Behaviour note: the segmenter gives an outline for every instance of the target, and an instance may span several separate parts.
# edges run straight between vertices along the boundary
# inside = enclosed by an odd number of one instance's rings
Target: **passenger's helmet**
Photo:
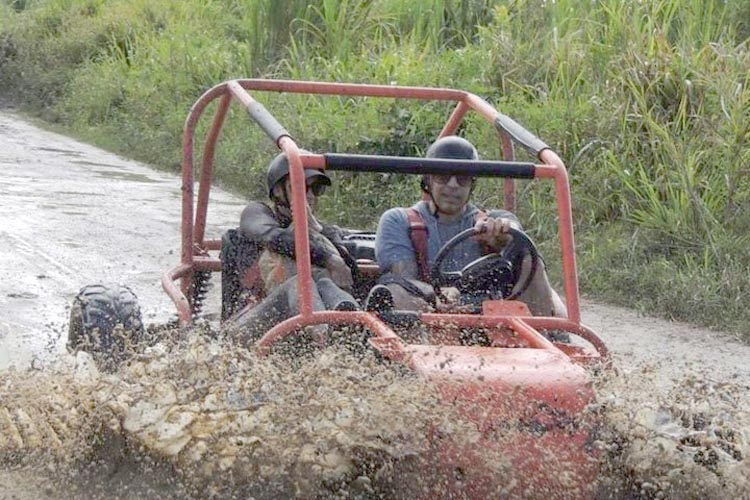
[[[275,186],[281,182],[284,182],[289,174],[289,163],[285,153],[280,153],[270,163],[267,170],[267,179],[268,195],[271,200],[276,201],[273,194]],[[316,180],[328,186],[331,186],[331,180],[324,172],[316,169],[309,168],[305,168],[305,174],[306,180],[309,185],[311,178],[317,178]],[[309,153],[304,150],[300,150],[301,153]]]
[[[435,141],[428,149],[426,153],[427,158],[463,159],[472,160],[479,160],[478,150],[467,140],[454,135],[443,137]],[[429,191],[429,175],[423,175],[421,182],[422,189],[427,192]]]

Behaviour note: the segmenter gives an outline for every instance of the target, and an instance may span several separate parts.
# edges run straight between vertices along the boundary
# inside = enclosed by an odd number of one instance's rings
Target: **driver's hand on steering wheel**
[[[477,221],[474,227],[478,233],[475,237],[476,240],[493,250],[497,250],[501,249],[511,241],[512,237],[508,234],[510,229],[521,229],[516,222],[507,218],[492,218],[488,217]]]

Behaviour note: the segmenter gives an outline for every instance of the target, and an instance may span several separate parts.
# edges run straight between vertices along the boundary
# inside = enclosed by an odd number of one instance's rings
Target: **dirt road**
[[[65,137],[39,129],[6,112],[0,115],[0,163],[3,173],[0,179],[0,237],[5,243],[4,264],[0,270],[0,369],[10,366],[27,367],[53,359],[64,352],[63,332],[69,304],[81,286],[98,281],[122,282],[131,285],[142,300],[145,322],[170,319],[175,310],[160,288],[161,273],[179,263],[180,182],[176,176],[159,172]],[[209,221],[219,232],[236,224],[243,201],[215,189]]]
[[[67,355],[64,345],[69,304],[81,285],[98,281],[127,282],[139,296],[146,322],[162,322],[174,316],[174,308],[160,288],[161,272],[177,264],[179,256],[180,181],[177,176],[158,171],[57,134],[35,127],[9,110],[0,111],[0,238],[6,244],[0,274],[0,370],[42,368]],[[748,381],[750,374],[750,348],[724,334],[642,316],[627,310],[584,300],[583,321],[600,333],[612,352],[625,377],[649,371],[655,384],[650,390],[666,391],[687,375],[718,383]],[[215,236],[235,225],[244,202],[237,197],[214,188],[209,216],[209,236]],[[16,480],[13,476],[0,472],[0,491]],[[32,492],[44,490],[45,486],[29,485],[29,497],[39,496]],[[21,490],[12,494],[25,499]]]

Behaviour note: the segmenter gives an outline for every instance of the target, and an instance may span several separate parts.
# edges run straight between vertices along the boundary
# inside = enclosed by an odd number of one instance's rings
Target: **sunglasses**
[[[442,185],[447,185],[450,181],[454,177],[459,186],[464,187],[469,186],[473,182],[474,178],[470,176],[450,175],[441,175],[431,175],[434,181]]]
[[[326,192],[327,185],[321,182],[313,180],[308,184],[306,184],[306,191],[312,191],[313,195],[317,197],[322,195]]]

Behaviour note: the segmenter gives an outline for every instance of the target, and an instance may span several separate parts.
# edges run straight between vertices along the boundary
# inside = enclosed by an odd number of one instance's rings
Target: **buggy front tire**
[[[82,350],[90,353],[102,369],[111,370],[117,367],[133,350],[143,338],[144,331],[140,307],[136,296],[129,287],[118,284],[95,284],[83,287],[74,299],[71,310],[67,346],[71,352]]]

